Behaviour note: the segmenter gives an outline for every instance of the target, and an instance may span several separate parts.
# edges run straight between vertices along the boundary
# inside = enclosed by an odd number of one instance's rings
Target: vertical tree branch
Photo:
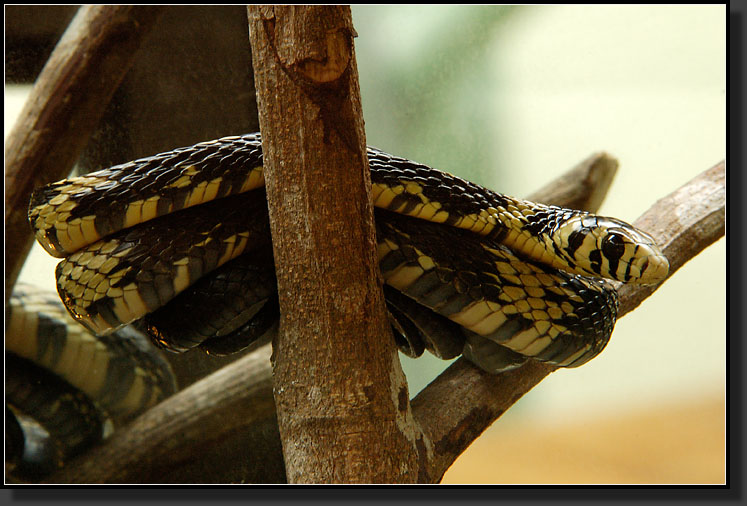
[[[317,483],[380,482],[414,482],[418,477],[418,453],[425,445],[416,432],[409,408],[406,380],[400,367],[384,307],[378,263],[375,254],[375,232],[353,39],[355,35],[349,6],[249,6],[248,11],[265,169],[281,314],[279,335],[274,344],[274,392],[288,481]]]
[[[32,242],[32,237],[27,220],[27,211],[30,194],[34,188],[65,177],[82,151],[111,97],[133,60],[137,49],[161,12],[161,7],[139,6],[83,6],[78,12],[56,47],[38,78],[14,127],[5,144],[5,183],[6,191],[5,214],[6,304]]]

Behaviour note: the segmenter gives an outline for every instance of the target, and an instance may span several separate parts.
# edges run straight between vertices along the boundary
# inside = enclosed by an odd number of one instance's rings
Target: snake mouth
[[[634,263],[631,263],[631,272],[635,269],[639,272],[638,278],[632,278],[629,282],[637,284],[655,284],[659,283],[665,279],[669,273],[669,264],[668,260],[658,248],[654,248],[650,255],[645,257]]]

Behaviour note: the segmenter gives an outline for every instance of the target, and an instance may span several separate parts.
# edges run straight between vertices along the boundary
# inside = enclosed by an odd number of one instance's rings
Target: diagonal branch
[[[459,359],[419,394],[412,402],[413,413],[424,432],[434,444],[435,454],[430,463],[429,474],[440,478],[457,457],[486,429],[521,397],[555,369],[548,365],[531,362],[520,368],[500,375],[489,375],[472,366],[464,359]],[[661,199],[635,222],[636,226],[650,233],[662,248],[670,263],[669,278],[681,266],[723,235],[725,228],[725,177],[724,162],[720,162],[671,194]],[[619,287],[620,305],[618,318],[634,309],[660,286],[623,285]]]

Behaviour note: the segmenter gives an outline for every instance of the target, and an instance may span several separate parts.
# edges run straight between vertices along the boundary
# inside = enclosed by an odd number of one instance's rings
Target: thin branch
[[[603,151],[591,155],[566,173],[530,195],[528,199],[534,202],[552,204],[568,208],[596,212],[605,198],[619,166],[618,160]]]
[[[429,475],[441,477],[463,450],[521,397],[555,369],[547,365],[531,362],[520,368],[500,375],[489,375],[471,366],[463,359],[459,359],[419,394],[412,402],[413,413],[425,433],[433,442],[435,450],[434,458],[430,462]],[[670,263],[669,278],[681,266],[723,235],[725,230],[725,178],[723,161],[658,202],[633,224],[650,233],[662,248]],[[658,286],[624,285],[619,288],[620,302],[618,318],[632,310],[655,291]]]
[[[669,277],[694,256],[692,252],[701,251],[723,236],[725,232],[725,162],[722,161],[666,197],[660,199],[642,216],[634,223],[637,227],[652,234],[667,256],[670,266]],[[617,288],[621,301],[620,315],[633,310],[645,299],[651,295],[660,285],[641,286],[629,285],[622,285]]]
[[[26,215],[30,194],[34,188],[67,176],[86,144],[111,97],[134,59],[136,51],[160,14],[162,7],[140,6],[85,6],[80,9],[57,45],[38,78],[14,127],[5,143],[6,233],[6,303],[33,241]]]

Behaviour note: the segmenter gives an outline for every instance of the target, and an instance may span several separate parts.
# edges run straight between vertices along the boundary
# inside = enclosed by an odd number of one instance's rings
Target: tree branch
[[[80,9],[57,45],[38,78],[14,127],[5,143],[6,233],[6,273],[5,288],[6,304],[33,240],[27,220],[27,211],[30,194],[34,188],[66,177],[85,146],[111,97],[133,60],[137,49],[161,12],[162,7],[140,6],[85,6]]]
[[[418,438],[409,410],[407,385],[397,357],[384,304],[376,251],[376,240],[357,69],[353,44],[354,30],[349,6],[250,6],[248,10],[269,211],[281,316],[278,336],[274,343],[274,394],[288,480],[293,483],[416,482],[423,438]]]
[[[413,413],[424,432],[434,444],[434,458],[430,462],[429,475],[440,478],[457,457],[486,429],[512,405],[546,376],[556,369],[552,366],[531,362],[520,368],[500,375],[489,375],[472,366],[464,359],[459,359],[419,394],[412,402]],[[669,278],[680,267],[724,234],[725,220],[725,179],[724,162],[720,162],[665,198],[661,199],[633,224],[650,233],[662,248],[670,263]],[[641,301],[651,295],[659,286],[631,285],[619,286],[620,304],[618,318],[637,307]]]
[[[567,172],[530,195],[527,199],[534,202],[552,204],[568,208],[596,212],[605,198],[617,171],[619,164],[617,159],[604,152],[600,152],[591,155]]]

